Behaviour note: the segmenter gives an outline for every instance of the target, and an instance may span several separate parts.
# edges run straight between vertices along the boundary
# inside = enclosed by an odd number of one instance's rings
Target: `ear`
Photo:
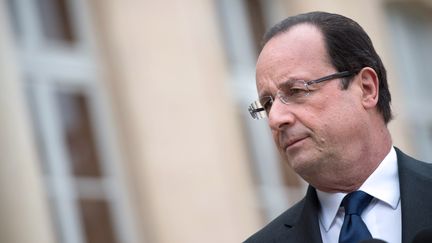
[[[376,73],[373,69],[369,67],[365,67],[360,71],[358,75],[361,80],[360,81],[360,85],[362,92],[362,103],[364,107],[364,108],[369,109],[375,107],[378,101],[379,93],[379,82],[378,77]]]

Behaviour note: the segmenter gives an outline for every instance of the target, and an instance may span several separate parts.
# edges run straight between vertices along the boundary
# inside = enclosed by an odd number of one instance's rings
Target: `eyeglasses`
[[[281,84],[279,89],[276,94],[276,97],[278,97],[282,103],[286,104],[301,103],[302,100],[309,95],[312,90],[314,90],[309,87],[314,84],[339,78],[348,77],[358,72],[359,71],[343,71],[319,78],[319,79],[309,81],[299,80],[289,80]],[[271,96],[264,96],[251,103],[248,109],[253,119],[261,119],[267,117],[273,104],[275,99]]]

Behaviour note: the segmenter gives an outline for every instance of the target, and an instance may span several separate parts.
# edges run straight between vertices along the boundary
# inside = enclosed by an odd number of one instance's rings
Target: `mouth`
[[[305,137],[297,138],[288,140],[284,145],[284,151],[285,151],[294,147],[297,145],[298,145],[308,137],[306,135]]]

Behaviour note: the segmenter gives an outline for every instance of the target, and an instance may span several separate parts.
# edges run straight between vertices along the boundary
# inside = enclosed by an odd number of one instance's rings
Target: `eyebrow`
[[[279,90],[285,86],[287,86],[288,83],[300,80],[304,80],[305,79],[290,78],[289,79],[285,79],[285,80],[276,85],[276,89]],[[258,93],[258,98],[260,99],[266,97],[274,97],[274,95],[267,89],[263,91]]]
[[[277,86],[278,89],[284,88],[283,87],[288,85],[290,83],[302,80],[306,82],[304,79],[293,78],[289,78],[291,79],[288,79],[279,83]]]
[[[259,101],[261,102],[262,99],[270,97],[270,98],[274,99],[274,96],[270,94],[268,94],[267,92],[262,95],[259,95],[258,98]]]

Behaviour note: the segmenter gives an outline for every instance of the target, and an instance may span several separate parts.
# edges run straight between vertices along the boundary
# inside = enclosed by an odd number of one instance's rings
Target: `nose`
[[[296,119],[294,112],[293,114],[292,105],[290,104],[285,104],[279,99],[275,99],[275,100],[272,106],[268,115],[268,119],[269,125],[272,130],[280,130],[282,127],[289,126],[293,125]]]

